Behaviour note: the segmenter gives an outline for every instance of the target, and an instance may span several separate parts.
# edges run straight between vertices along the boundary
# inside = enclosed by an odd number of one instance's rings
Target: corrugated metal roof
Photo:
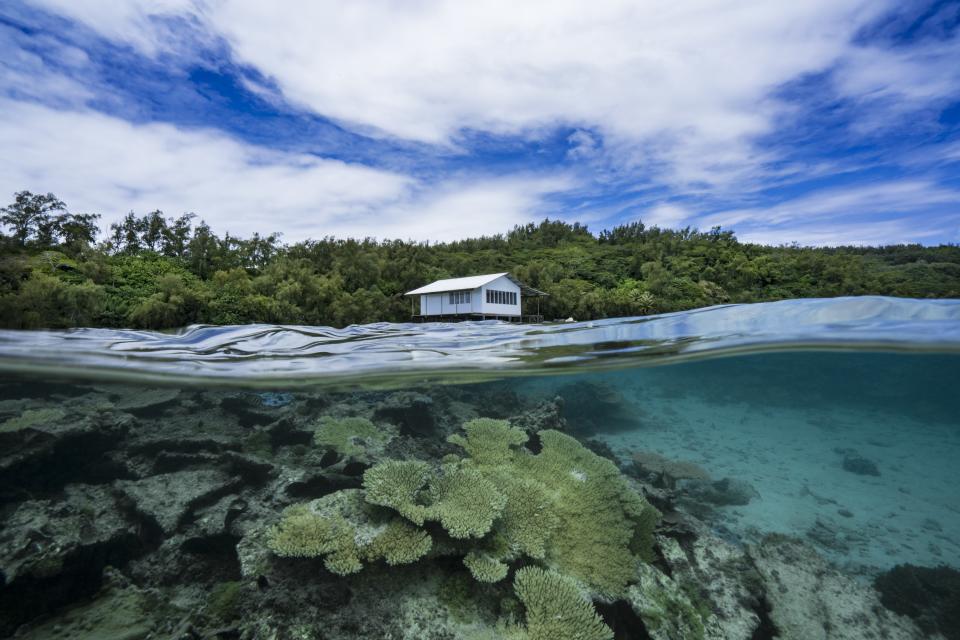
[[[471,290],[484,285],[503,276],[507,276],[507,273],[490,274],[439,280],[432,283],[406,293],[405,295],[413,295],[452,291],[467,290]]]

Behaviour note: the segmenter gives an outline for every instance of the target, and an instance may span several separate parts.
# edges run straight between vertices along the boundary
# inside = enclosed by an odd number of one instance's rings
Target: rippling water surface
[[[282,326],[192,327],[173,333],[89,329],[60,332],[0,332],[0,637],[145,638],[494,638],[510,625],[533,628],[531,605],[512,588],[516,570],[531,565],[557,569],[550,555],[510,555],[508,576],[479,583],[461,562],[471,540],[448,540],[439,523],[425,525],[434,549],[417,563],[369,561],[359,573],[339,576],[316,558],[277,558],[265,541],[287,507],[335,500],[363,489],[364,472],[385,460],[423,460],[434,469],[464,451],[446,439],[476,417],[501,419],[526,433],[525,455],[537,455],[546,429],[560,431],[616,465],[626,484],[661,511],[652,565],[644,561],[626,591],[600,596],[578,575],[572,578],[615,638],[869,638],[960,638],[960,501],[955,472],[960,455],[960,302],[863,297],[724,306],[660,316],[532,326],[487,322],[451,324],[379,324],[339,329]],[[350,425],[345,440],[328,435],[333,425]],[[488,536],[482,554],[499,553]],[[356,538],[380,535],[367,527]]]
[[[529,375],[557,370],[652,365],[713,356],[783,350],[832,349],[954,353],[960,351],[960,301],[861,297],[851,298],[795,300],[761,304],[721,306],[657,316],[541,325],[518,325],[493,321],[453,323],[354,325],[340,330],[324,327],[257,325],[223,326],[193,326],[177,333],[91,329],[40,332],[0,331],[0,369],[11,371],[49,371],[87,377],[95,373],[119,379],[143,378],[198,379],[241,384],[318,384],[378,378],[395,381],[407,375],[447,380],[452,373],[493,372],[499,375]]]

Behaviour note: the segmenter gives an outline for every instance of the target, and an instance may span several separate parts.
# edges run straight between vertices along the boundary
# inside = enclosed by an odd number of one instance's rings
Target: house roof
[[[520,287],[522,295],[548,295],[524,284],[508,273],[495,273],[465,277],[439,280],[414,290],[409,291],[404,295],[418,295],[451,291],[472,290],[505,276]]]

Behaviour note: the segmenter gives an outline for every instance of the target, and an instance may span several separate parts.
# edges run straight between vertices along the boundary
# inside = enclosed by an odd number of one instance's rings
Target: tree
[[[156,251],[158,247],[167,233],[167,224],[162,211],[158,209],[145,216],[139,226],[142,231],[142,243],[149,251]]]
[[[170,219],[168,224],[163,228],[163,235],[162,254],[166,256],[181,259],[185,257],[190,239],[192,220],[197,215],[193,213],[186,213],[175,219]]]
[[[12,228],[14,238],[20,246],[25,246],[28,240],[36,234],[43,226],[45,234],[50,234],[53,230],[50,225],[51,213],[57,211],[66,211],[66,205],[51,193],[45,194],[34,194],[29,191],[22,191],[14,194],[14,202],[0,210],[0,222]]]
[[[62,241],[68,251],[75,254],[84,248],[93,245],[99,232],[97,221],[102,217],[98,214],[64,214],[59,221],[59,229]]]

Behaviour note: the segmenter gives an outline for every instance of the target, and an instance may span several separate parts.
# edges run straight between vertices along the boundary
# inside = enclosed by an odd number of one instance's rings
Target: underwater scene
[[[651,317],[550,325],[512,325],[494,322],[346,327],[192,327],[176,333],[120,331],[0,332],[0,638],[340,640],[349,638],[566,640],[637,639],[958,639],[960,630],[960,301],[844,298],[727,306]]]

